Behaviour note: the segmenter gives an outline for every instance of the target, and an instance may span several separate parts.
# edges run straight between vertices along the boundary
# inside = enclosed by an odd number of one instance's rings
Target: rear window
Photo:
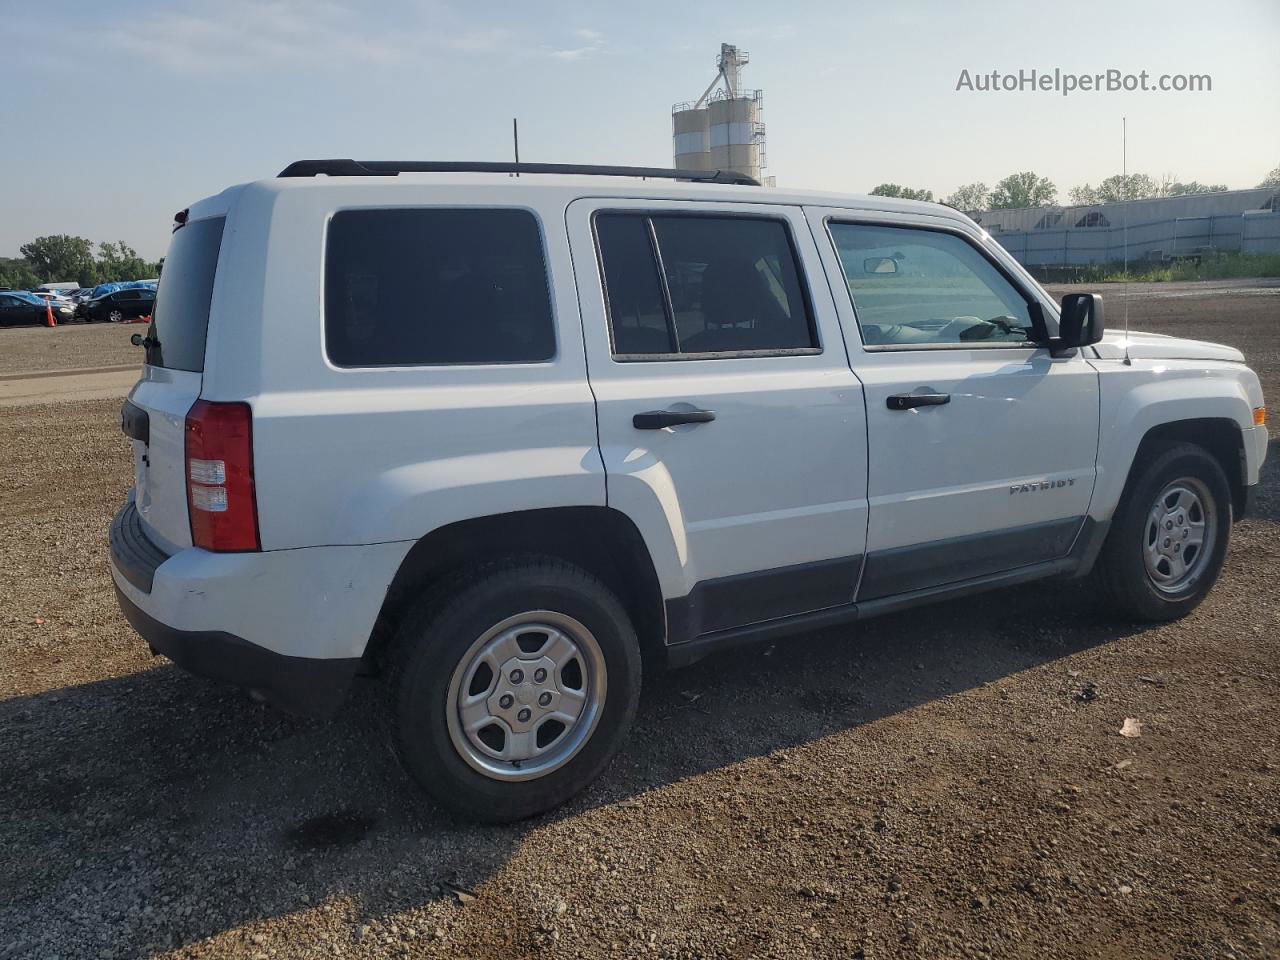
[[[225,220],[221,217],[192,221],[177,229],[172,238],[165,260],[154,306],[151,337],[159,343],[149,351],[148,362],[154,366],[198,372],[202,372],[213,285]],[[141,299],[142,293],[135,290],[121,292],[131,299]]]
[[[325,275],[325,334],[327,355],[335,365],[350,367],[455,364],[527,363],[551,359],[556,349],[542,240],[537,220],[528,211],[505,209],[410,209],[344,210],[333,215],[328,232]]]

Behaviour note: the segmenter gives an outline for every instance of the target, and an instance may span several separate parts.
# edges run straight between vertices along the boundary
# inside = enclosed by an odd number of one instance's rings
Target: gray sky
[[[696,98],[712,78],[720,41],[735,42],[752,55],[744,80],[765,92],[769,169],[781,185],[865,192],[884,180],[931,189],[940,197],[964,183],[1032,169],[1054,181],[1064,202],[1069,187],[1119,172],[1121,116],[1129,117],[1129,170],[1250,188],[1280,163],[1280,0],[1163,0],[1159,2],[995,0],[974,4],[921,0],[855,3],[447,3],[430,0],[275,0],[46,0],[38,4],[10,1],[4,14],[8,42],[0,66],[0,256],[16,255],[20,244],[40,234],[73,233],[98,241],[124,239],[149,258],[163,254],[173,212],[232,183],[271,176],[292,159],[329,156],[374,159],[508,159],[511,116],[520,117],[522,160],[670,166],[670,104]],[[959,74],[1032,70],[1208,75],[1211,93],[957,92]]]

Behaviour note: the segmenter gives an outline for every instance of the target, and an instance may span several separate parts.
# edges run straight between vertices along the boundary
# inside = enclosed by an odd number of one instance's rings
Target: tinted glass
[[[626,293],[609,301],[615,351],[619,354],[702,354],[785,351],[817,347],[809,306],[802,289],[796,259],[785,224],[764,218],[706,216],[643,216],[615,214],[598,218],[598,235],[607,284],[620,285]],[[652,222],[667,290],[662,291],[651,246],[643,232]]]
[[[787,230],[779,221],[752,218],[660,217],[654,220],[662,262],[670,292],[681,353],[772,351],[814,347],[815,341]]]
[[[224,225],[224,218],[211,218],[190,222],[176,230],[171,240],[156,297],[150,334],[160,344],[149,351],[148,362],[152,365],[191,371],[202,372],[212,292]]]
[[[325,330],[327,351],[331,361],[340,366],[366,366],[537,362],[554,356],[555,340],[541,235],[535,218],[527,211],[479,209],[346,210],[335,214],[329,227],[325,279]]]
[[[648,219],[641,216],[612,214],[599,216],[596,223],[605,280],[614,354],[648,354],[677,352],[666,310],[660,279],[653,254]]]
[[[1031,320],[1027,302],[1009,280],[969,242],[954,234],[922,229],[831,223],[832,234],[854,304],[865,345],[936,345],[956,343],[1022,343],[1031,339]]]

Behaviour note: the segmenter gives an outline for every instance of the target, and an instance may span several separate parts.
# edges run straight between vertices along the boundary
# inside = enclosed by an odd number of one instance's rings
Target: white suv
[[[1189,612],[1216,581],[1234,519],[1245,513],[1268,442],[1259,381],[1234,348],[1154,335],[1102,338],[1102,300],[1075,294],[1057,306],[1011,256],[965,216],[938,204],[763,189],[733,174],[603,168],[479,164],[306,161],[271,179],[231,188],[180,213],[163,270],[143,374],[121,414],[135,455],[135,488],[111,528],[112,570],[124,614],[153,649],[194,672],[237,683],[292,711],[321,716],[337,709],[357,671],[381,672],[399,752],[410,773],[445,805],[485,820],[517,819],[560,804],[599,774],[623,740],[637,704],[642,664],[683,664],[729,644],[793,634],[990,588],[1098,571],[1124,615],[1158,621]]]

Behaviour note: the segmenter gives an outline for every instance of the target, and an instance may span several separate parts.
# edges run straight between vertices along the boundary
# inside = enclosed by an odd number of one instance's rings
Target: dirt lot
[[[132,333],[146,332],[147,326],[139,324],[75,323],[48,328],[41,326],[12,327],[0,329],[0,376],[56,370],[107,367],[142,363],[142,349],[129,343]]]
[[[731,957],[1272,957],[1280,955],[1280,453],[1273,447],[1257,514],[1236,527],[1226,570],[1212,597],[1185,621],[1153,629],[1112,622],[1080,584],[1052,584],[931,608],[824,635],[712,658],[686,671],[649,679],[630,747],[588,793],[557,814],[505,829],[454,822],[417,799],[376,735],[373,680],[333,724],[295,721],[150,658],[116,612],[105,567],[106,525],[129,484],[125,445],[115,424],[117,400],[6,408],[0,421],[0,957]],[[1226,286],[1132,291],[1133,327],[1224,341],[1245,349],[1276,406],[1280,393],[1280,290]],[[59,349],[77,335],[112,340],[117,328],[57,332]],[[36,331],[0,331],[0,362],[11,363],[8,345]],[[1141,739],[1117,735],[1126,716],[1143,722]],[[1112,326],[1119,326],[1118,291],[1106,290]]]

